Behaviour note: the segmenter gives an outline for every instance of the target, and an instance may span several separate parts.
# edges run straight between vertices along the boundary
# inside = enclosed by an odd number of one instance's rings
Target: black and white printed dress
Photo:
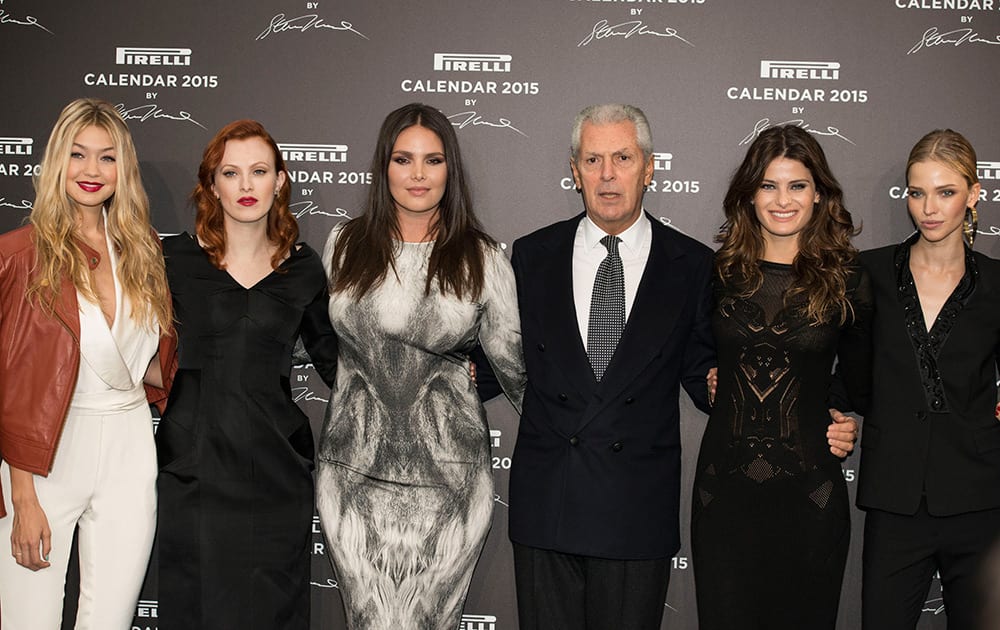
[[[434,629],[458,627],[472,573],[491,524],[494,494],[486,416],[470,376],[468,353],[480,342],[507,396],[519,410],[525,382],[515,282],[510,263],[498,248],[486,251],[484,291],[476,302],[433,291],[425,296],[425,278],[433,243],[398,243],[393,274],[391,269],[382,283],[358,300],[348,293],[333,293],[329,305],[329,316],[339,338],[338,371],[320,440],[317,503],[344,602],[350,629]],[[323,259],[329,265],[339,228],[333,228]]]

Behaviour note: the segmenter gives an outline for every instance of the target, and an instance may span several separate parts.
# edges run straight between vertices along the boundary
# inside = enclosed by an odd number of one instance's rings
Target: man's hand
[[[706,375],[706,383],[708,390],[709,405],[715,404],[714,403],[715,396],[718,382],[718,371],[717,367],[712,367]]]
[[[858,435],[858,426],[856,420],[836,409],[830,408],[829,412],[833,422],[828,426],[827,435],[831,453],[840,458],[844,458],[852,452]]]

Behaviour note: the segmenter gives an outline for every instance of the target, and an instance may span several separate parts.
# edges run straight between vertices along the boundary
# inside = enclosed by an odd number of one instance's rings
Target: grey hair
[[[653,151],[652,136],[647,118],[640,108],[628,104],[601,104],[587,106],[575,117],[571,140],[571,157],[574,162],[579,158],[582,126],[587,122],[597,125],[611,124],[626,121],[632,122],[635,126],[637,144],[642,151],[645,159],[651,158]]]

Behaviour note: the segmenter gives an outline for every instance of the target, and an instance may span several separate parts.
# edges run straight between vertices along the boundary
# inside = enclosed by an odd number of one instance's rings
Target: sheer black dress
[[[830,452],[826,436],[831,402],[850,409],[846,400],[830,401],[831,372],[837,358],[849,392],[865,392],[869,373],[871,289],[867,275],[855,268],[848,277],[848,294],[854,313],[843,326],[837,317],[821,325],[814,325],[800,313],[804,298],[785,305],[784,297],[795,276],[791,265],[760,262],[764,285],[749,298],[741,298],[732,290],[717,285],[713,325],[719,360],[719,379],[715,403],[701,444],[692,503],[692,550],[701,630],[834,629],[850,534],[849,503],[840,460]]]

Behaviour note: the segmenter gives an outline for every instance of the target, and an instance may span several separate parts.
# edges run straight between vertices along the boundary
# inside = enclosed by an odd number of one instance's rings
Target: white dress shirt
[[[594,284],[598,268],[609,252],[600,242],[607,234],[586,215],[581,221],[576,232],[573,251],[572,267],[574,300],[581,339],[586,348],[588,334],[590,309]],[[652,227],[644,211],[635,222],[620,234],[619,253],[623,263],[625,294],[625,313],[627,322],[650,251],[652,235]]]

